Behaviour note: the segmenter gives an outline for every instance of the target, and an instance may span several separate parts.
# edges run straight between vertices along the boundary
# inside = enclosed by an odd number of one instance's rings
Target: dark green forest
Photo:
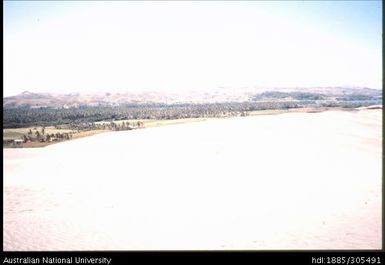
[[[250,101],[244,102],[211,103],[197,104],[188,103],[180,104],[165,104],[155,103],[141,104],[133,103],[116,106],[83,106],[76,108],[31,108],[27,107],[9,108],[3,108],[3,128],[17,128],[33,126],[51,126],[67,124],[76,127],[76,124],[97,122],[98,121],[137,120],[152,119],[163,120],[189,118],[208,117],[245,116],[251,111],[264,110],[282,109],[303,108],[307,107],[314,108],[337,107],[348,108],[353,108],[378,104],[382,104],[382,98],[345,96],[332,100],[324,100],[323,95],[318,95],[303,93],[296,94],[289,100],[283,100],[288,94],[280,92],[266,93],[259,96]]]

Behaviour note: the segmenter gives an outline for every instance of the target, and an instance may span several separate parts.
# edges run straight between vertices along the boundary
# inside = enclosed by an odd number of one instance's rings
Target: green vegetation
[[[48,127],[42,126],[38,127],[12,128],[3,129],[3,147],[41,147],[58,142],[77,138],[87,136],[106,131],[111,130],[117,131],[122,130],[130,130],[143,127],[143,122],[139,121],[134,122],[136,123],[122,122],[118,123],[112,122],[98,124],[92,123],[84,123],[73,126],[73,124],[69,125],[57,125]]]
[[[3,147],[19,146],[32,147],[45,145],[106,131],[112,131],[131,130],[145,127],[149,127],[203,120],[210,118],[216,118],[281,113],[296,109],[309,109],[313,112],[327,108],[343,108],[347,109],[373,105],[382,104],[382,96],[372,96],[361,94],[352,94],[337,96],[329,96],[317,93],[293,92],[279,92],[275,91],[261,93],[250,98],[251,100],[243,102],[207,103],[196,104],[190,103],[177,104],[149,103],[144,104],[134,103],[128,103],[117,106],[87,106],[67,108],[55,108],[43,107],[39,108],[21,107],[3,107]]]
[[[193,118],[208,118],[247,115],[248,112],[264,110],[282,110],[296,108],[313,108],[334,107],[353,108],[372,105],[382,104],[382,98],[362,95],[353,95],[337,97],[329,97],[319,94],[296,92],[266,92],[253,97],[251,101],[241,102],[211,103],[197,104],[190,103],[178,104],[149,103],[145,104],[133,103],[116,106],[85,106],[77,108],[30,108],[26,107],[14,108],[3,108],[3,128],[20,128],[34,126],[47,126],[68,125],[69,129],[95,128],[100,129],[95,127],[96,122],[105,121],[110,121],[129,120],[133,121],[142,120],[167,120]]]

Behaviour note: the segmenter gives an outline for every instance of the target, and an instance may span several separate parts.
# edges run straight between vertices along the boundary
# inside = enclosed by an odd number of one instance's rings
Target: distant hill
[[[57,108],[67,108],[85,106],[115,106],[132,103],[163,103],[167,104],[184,103],[212,103],[235,102],[257,101],[289,99],[296,100],[317,100],[334,99],[347,101],[357,99],[361,100],[374,98],[382,100],[382,90],[373,89],[362,87],[315,87],[311,88],[241,88],[237,89],[229,88],[222,88],[211,91],[196,91],[180,93],[147,92],[137,93],[130,92],[122,93],[77,93],[65,94],[43,93],[35,93],[26,91],[16,96],[7,97],[3,98],[3,108],[10,108],[25,107],[34,108],[46,107]]]

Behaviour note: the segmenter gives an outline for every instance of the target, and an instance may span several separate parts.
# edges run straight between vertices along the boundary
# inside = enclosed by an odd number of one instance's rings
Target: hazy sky
[[[332,86],[337,85],[362,86],[382,88],[382,1],[298,1],[279,2],[275,1],[228,1],[224,2],[184,1],[137,2],[131,1],[86,1],[78,2],[64,1],[18,2],[5,1],[4,9],[4,96],[10,96],[24,91],[65,93],[87,91],[106,91],[115,92],[149,90],[168,90],[205,89],[223,87],[266,86]]]

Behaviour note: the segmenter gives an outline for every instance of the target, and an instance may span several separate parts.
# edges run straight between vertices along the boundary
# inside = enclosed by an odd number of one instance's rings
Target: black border
[[[4,251],[4,247],[2,243],[1,261],[4,265],[5,258],[11,259],[16,258],[39,258],[48,257],[67,258],[71,257],[104,258],[112,259],[110,264],[126,264],[131,261],[143,263],[154,262],[177,262],[178,264],[208,262],[227,262],[237,264],[261,262],[261,264],[331,264],[326,261],[326,257],[367,257],[381,258],[381,263],[375,264],[385,264],[384,252],[385,238],[383,235],[382,240],[382,249],[378,250],[271,250],[267,251],[249,250],[230,251],[226,250],[198,251],[183,250],[185,251],[30,251]],[[382,234],[384,234],[384,170],[382,166]],[[383,14],[385,9],[382,0],[382,28],[383,30],[384,20]],[[382,131],[384,135],[384,126],[383,119],[385,112],[382,108]],[[384,142],[382,141],[382,158],[384,162]],[[323,263],[314,263],[314,258],[320,261],[323,257]],[[384,69],[385,61],[384,56],[382,58],[382,69]],[[382,34],[382,52],[384,49],[383,32]],[[3,3],[2,1],[1,10],[3,15]],[[2,225],[4,222],[4,214],[2,217]],[[384,81],[383,79],[382,91],[384,87]],[[2,163],[3,173],[5,167]],[[4,29],[4,17],[2,21]],[[4,99],[4,93],[2,88],[2,94]],[[1,187],[4,188],[2,180]],[[175,0],[179,2],[185,0]],[[270,2],[275,0],[266,0]],[[3,61],[3,70],[4,68],[4,59]],[[24,264],[22,263],[13,263],[16,264]]]

